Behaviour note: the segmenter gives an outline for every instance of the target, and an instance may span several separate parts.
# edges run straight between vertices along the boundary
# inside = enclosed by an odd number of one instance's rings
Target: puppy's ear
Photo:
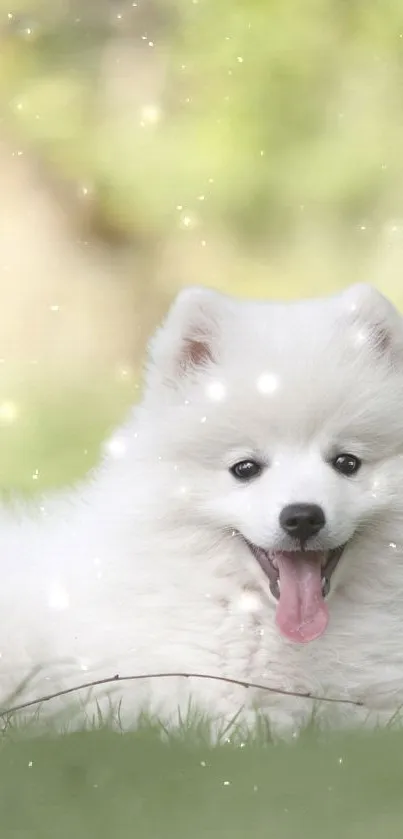
[[[357,351],[364,346],[369,346],[380,356],[391,361],[398,361],[403,365],[403,318],[390,301],[371,285],[362,283],[351,286],[343,295],[343,299],[347,307],[348,315],[355,330],[355,343]]]
[[[151,388],[158,383],[174,388],[178,388],[185,378],[199,374],[205,368],[217,362],[220,351],[221,326],[230,308],[230,299],[210,289],[195,287],[183,290],[178,295],[170,309],[164,323],[150,342],[147,383]]]

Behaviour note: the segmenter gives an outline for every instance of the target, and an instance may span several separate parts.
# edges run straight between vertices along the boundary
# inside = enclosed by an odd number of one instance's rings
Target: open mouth
[[[307,643],[321,636],[326,629],[329,617],[327,605],[325,601],[330,589],[331,579],[346,545],[327,551],[310,551],[306,550],[286,551],[266,551],[248,542],[249,547],[269,581],[271,592],[278,602],[276,613],[276,623],[282,635],[295,643]]]

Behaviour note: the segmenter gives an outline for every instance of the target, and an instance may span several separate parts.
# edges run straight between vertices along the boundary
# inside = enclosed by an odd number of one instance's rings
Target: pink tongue
[[[276,614],[277,625],[283,635],[292,642],[307,643],[321,636],[325,630],[328,622],[328,610],[322,595],[322,584],[321,561],[323,554],[316,552],[280,552],[273,557],[277,563],[279,572],[280,590],[280,596]]]

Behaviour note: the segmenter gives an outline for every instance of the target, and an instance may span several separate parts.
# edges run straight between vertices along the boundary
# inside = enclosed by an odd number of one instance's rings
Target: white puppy
[[[281,690],[363,702],[364,708],[323,701],[315,711],[333,724],[364,719],[388,719],[403,701],[403,326],[400,316],[379,293],[367,286],[356,286],[335,297],[291,303],[239,301],[203,288],[182,292],[152,343],[142,402],[119,433],[99,469],[71,494],[41,501],[39,510],[3,510],[0,523],[1,707],[18,702],[11,695],[20,686],[19,702],[98,678],[170,671],[218,676],[260,683]],[[238,713],[251,724],[256,707],[277,727],[297,727],[312,715],[313,701],[207,679],[175,677],[114,684],[76,693],[87,715],[111,702],[125,725],[135,723],[142,707],[173,721],[189,704],[225,723]],[[42,713],[61,707],[48,702]]]

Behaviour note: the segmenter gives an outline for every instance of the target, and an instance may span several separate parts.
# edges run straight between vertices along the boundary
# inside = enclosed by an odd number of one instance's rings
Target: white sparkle
[[[0,404],[0,422],[4,424],[10,424],[14,422],[17,418],[19,414],[19,410],[17,404],[10,400],[6,400]]]
[[[368,339],[368,335],[367,331],[363,329],[360,329],[356,331],[354,338],[354,345],[357,347],[361,347],[366,343]]]
[[[225,386],[222,382],[218,381],[212,381],[206,388],[206,393],[207,397],[213,401],[221,401],[225,398],[227,390]]]
[[[68,594],[64,587],[59,583],[56,582],[52,584],[49,595],[48,602],[49,608],[50,608],[56,611],[63,611],[69,608],[70,603]]]
[[[197,224],[197,220],[196,217],[186,213],[181,215],[180,221],[180,225],[182,229],[190,229],[194,228]]]
[[[200,420],[200,422],[204,424],[205,422],[206,424],[207,419],[206,415],[205,417],[204,415]]]
[[[251,592],[243,592],[237,603],[238,610],[247,613],[253,613],[259,610],[261,604],[260,599],[257,595]]]
[[[141,125],[154,125],[158,123],[161,119],[162,115],[162,109],[156,104],[150,104],[142,107],[140,114],[141,120]]]
[[[378,495],[378,491],[382,490],[382,486],[380,478],[374,478],[371,484],[371,496],[376,499]]]
[[[58,312],[60,310],[60,306],[57,304],[53,304],[50,306],[50,310],[54,312]]]
[[[116,376],[119,380],[124,381],[126,381],[133,376],[133,370],[127,367],[119,367],[116,372]]]
[[[271,373],[262,373],[258,378],[256,382],[256,386],[259,392],[263,394],[271,394],[275,392],[278,388],[279,384],[279,380],[277,376]]]
[[[118,437],[114,437],[107,441],[104,447],[106,453],[116,458],[121,458],[126,454],[127,448],[125,441]]]

